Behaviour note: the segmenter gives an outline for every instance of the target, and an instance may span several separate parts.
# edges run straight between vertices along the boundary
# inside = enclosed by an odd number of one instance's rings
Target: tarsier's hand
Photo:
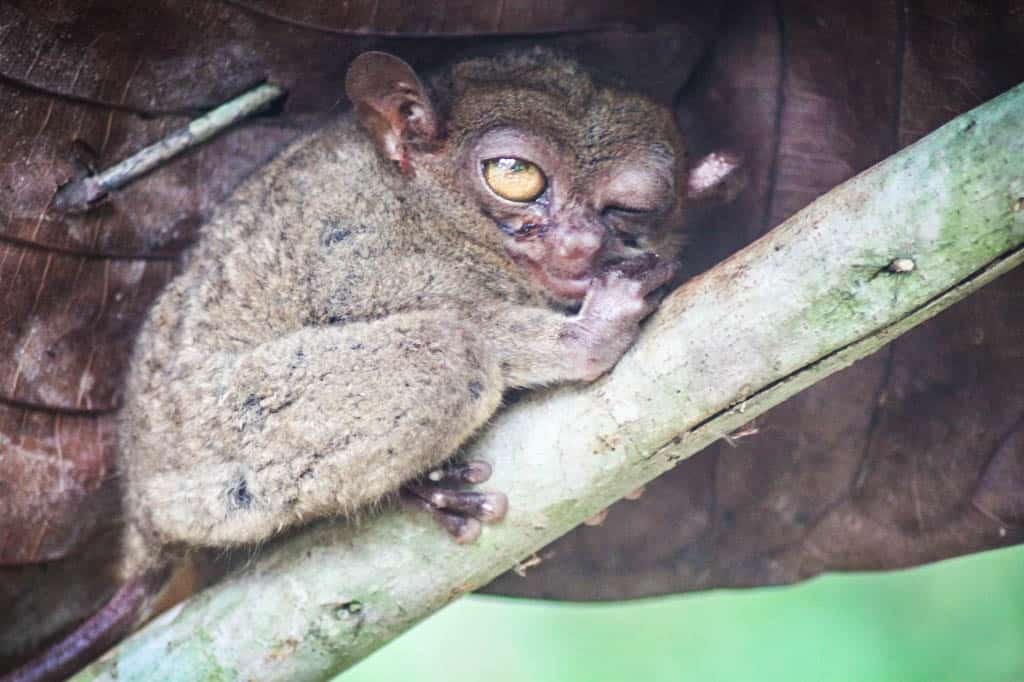
[[[654,253],[646,253],[641,256],[609,265],[593,279],[579,312],[566,326],[561,337],[573,357],[577,359],[578,380],[592,381],[611,369],[636,338],[640,322],[653,312],[664,293],[658,289],[670,281],[675,271],[673,263],[661,260]]]

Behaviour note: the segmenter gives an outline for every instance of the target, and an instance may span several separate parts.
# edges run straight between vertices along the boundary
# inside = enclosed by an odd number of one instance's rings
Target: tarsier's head
[[[364,53],[351,64],[345,88],[365,129],[375,138],[379,149],[402,173],[415,173],[420,167],[447,174],[491,221],[505,251],[553,298],[569,305],[583,298],[595,273],[608,264],[652,253],[663,259],[675,259],[680,244],[683,207],[735,193],[738,159],[728,154],[712,154],[690,167],[685,143],[669,107],[600,80],[573,61],[546,50],[536,49],[458,62],[424,85],[405,61],[381,52]]]

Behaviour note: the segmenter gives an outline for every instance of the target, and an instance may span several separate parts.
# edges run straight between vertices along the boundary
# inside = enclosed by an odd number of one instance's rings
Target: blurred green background
[[[560,604],[474,596],[465,598],[421,624],[342,676],[345,682],[375,682],[404,679],[413,682],[576,682],[689,680],[712,681],[785,681],[1024,682],[1024,546],[943,562],[921,568],[889,573],[832,575],[789,587],[702,593],[611,604]]]

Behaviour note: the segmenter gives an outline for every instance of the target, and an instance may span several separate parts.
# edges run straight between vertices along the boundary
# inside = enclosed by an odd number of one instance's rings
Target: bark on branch
[[[501,414],[467,453],[493,463],[495,475],[489,485],[508,493],[512,505],[505,523],[487,529],[476,546],[456,546],[426,517],[388,511],[359,527],[325,523],[270,547],[250,568],[162,616],[75,679],[131,679],[320,680],[348,667],[451,600],[482,585],[609,504],[793,394],[874,351],[1024,260],[1024,88],[1023,84],[956,120],[826,195],[758,241],[674,293],[648,325],[642,337],[610,376],[584,388],[567,388],[532,397]]]

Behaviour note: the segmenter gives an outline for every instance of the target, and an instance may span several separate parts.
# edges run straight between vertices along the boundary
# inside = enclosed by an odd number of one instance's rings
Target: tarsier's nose
[[[581,225],[571,225],[561,229],[556,245],[555,255],[562,264],[573,269],[587,269],[605,244],[605,230],[601,227],[586,223]]]

